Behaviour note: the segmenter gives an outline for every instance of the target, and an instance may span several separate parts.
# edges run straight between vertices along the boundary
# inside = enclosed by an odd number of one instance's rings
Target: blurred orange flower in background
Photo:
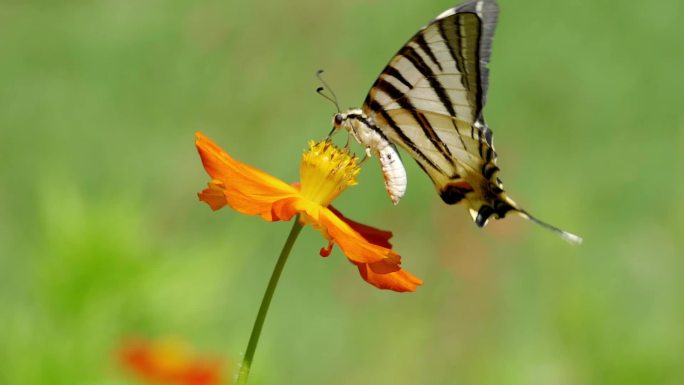
[[[196,145],[205,169],[212,179],[207,188],[197,195],[215,211],[227,205],[243,214],[260,216],[267,221],[287,221],[299,213],[302,223],[309,224],[319,230],[328,241],[328,247],[321,249],[321,256],[330,255],[333,244],[337,244],[350,262],[357,266],[363,279],[376,287],[401,292],[414,291],[423,281],[400,268],[401,258],[391,247],[389,240],[392,236],[391,232],[379,230],[347,219],[329,205],[347,187],[356,184],[356,176],[360,170],[357,163],[358,159],[346,150],[337,149],[330,141],[309,142],[309,150],[304,153],[300,167],[300,185],[291,185],[266,173],[234,159],[208,138],[197,131]]]
[[[149,341],[138,338],[131,338],[125,342],[118,352],[119,360],[125,369],[147,383],[152,384],[179,385],[217,385],[221,383],[223,377],[221,372],[222,366],[218,359],[201,358],[196,356],[186,344],[177,339],[165,339],[157,341]]]

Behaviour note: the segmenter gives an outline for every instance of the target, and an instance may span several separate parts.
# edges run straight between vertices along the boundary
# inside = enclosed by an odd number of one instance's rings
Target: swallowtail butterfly
[[[465,203],[478,227],[484,227],[492,215],[499,220],[511,211],[552,230],[571,243],[580,243],[582,238],[538,220],[514,202],[505,192],[498,176],[497,157],[493,144],[492,130],[486,124],[483,113],[488,85],[488,66],[498,11],[496,0],[472,0],[445,11],[416,33],[389,62],[371,88],[362,107],[335,114],[333,118],[333,132],[344,129],[365,148],[368,156],[375,155],[380,161],[387,191],[396,205],[405,192],[407,183],[405,170],[396,150],[395,144],[406,150],[431,179],[443,201],[448,204]]]

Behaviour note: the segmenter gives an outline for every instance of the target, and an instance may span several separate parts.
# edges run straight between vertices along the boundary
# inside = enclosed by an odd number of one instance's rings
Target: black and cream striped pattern
[[[507,196],[498,177],[497,156],[493,145],[492,132],[485,122],[483,111],[488,87],[489,63],[493,36],[498,14],[498,7],[495,0],[472,0],[446,11],[416,33],[389,62],[371,88],[360,111],[356,109],[336,115],[333,121],[336,128],[344,127],[370,152],[379,153],[376,147],[394,143],[404,148],[430,177],[444,202],[451,204],[465,202],[478,226],[484,226],[491,215],[502,219],[509,211],[514,211],[557,232],[568,240],[577,241],[578,237],[542,223],[532,217]]]
[[[491,132],[484,122],[482,115],[487,84],[489,55],[498,9],[494,1],[477,0],[465,3],[443,13],[412,37],[387,65],[371,89],[363,105],[363,111],[389,140],[405,148],[431,177],[444,201],[450,204],[458,203],[468,195],[477,195],[480,185],[489,183],[496,173],[496,158],[491,139]],[[504,216],[503,206],[499,213]],[[479,221],[482,226],[486,218]]]

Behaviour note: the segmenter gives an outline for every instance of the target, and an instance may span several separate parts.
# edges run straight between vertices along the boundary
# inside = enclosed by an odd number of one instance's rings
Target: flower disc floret
[[[360,170],[357,157],[350,153],[348,149],[340,149],[329,141],[322,141],[317,143],[310,141],[308,151],[304,152],[300,166],[301,195],[325,208],[343,191],[348,187],[356,184],[356,178]]]

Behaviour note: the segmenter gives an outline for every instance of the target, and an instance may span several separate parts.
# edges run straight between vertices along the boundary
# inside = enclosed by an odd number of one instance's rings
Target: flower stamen
[[[310,141],[308,151],[304,152],[300,166],[301,196],[326,207],[343,191],[348,187],[357,184],[356,177],[360,170],[357,157],[350,153],[349,149],[341,149],[335,146],[331,141],[326,140],[317,143]]]

